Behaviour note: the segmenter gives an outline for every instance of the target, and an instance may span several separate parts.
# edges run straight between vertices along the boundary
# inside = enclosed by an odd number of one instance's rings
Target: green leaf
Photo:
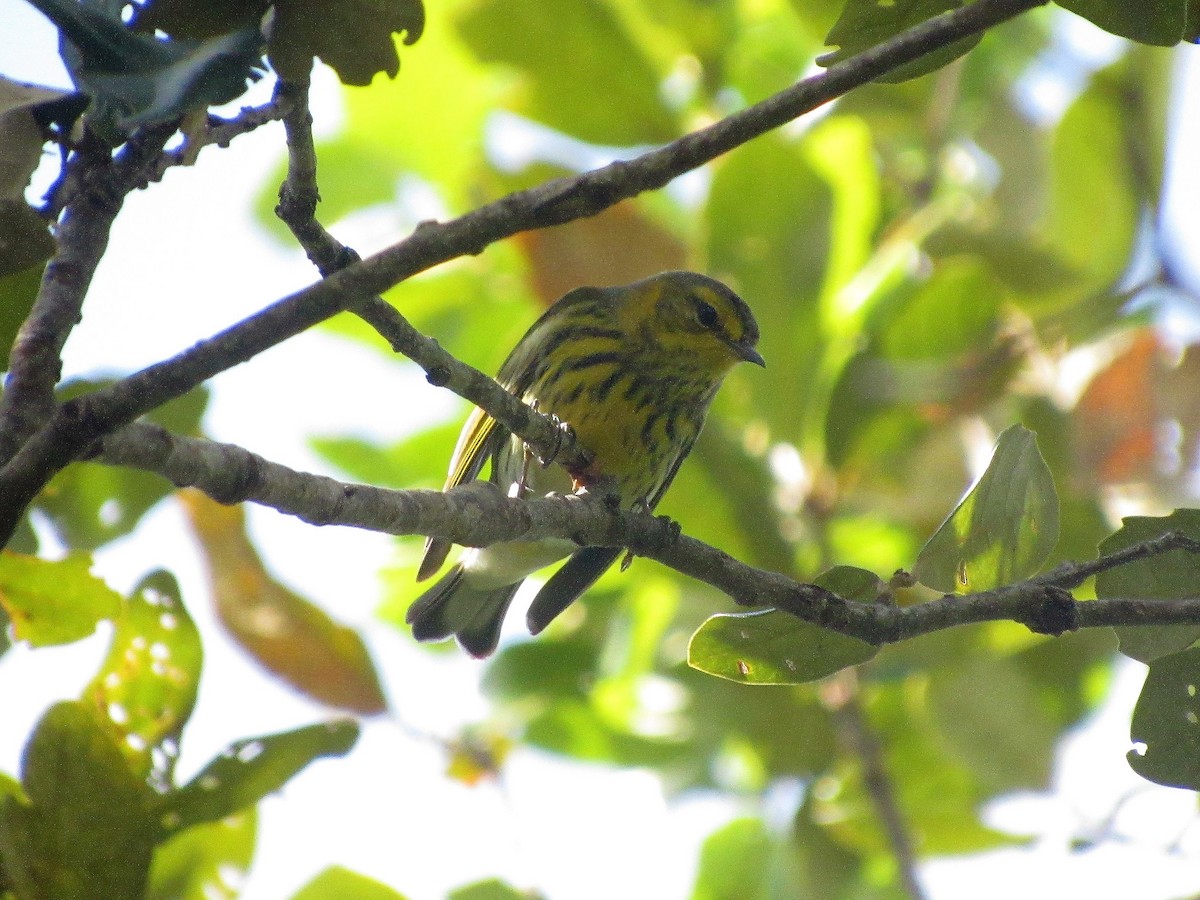
[[[742,900],[767,900],[771,895],[769,888],[770,863],[774,850],[774,841],[761,820],[756,818],[744,818],[732,821],[711,834],[705,839],[700,852],[699,867],[690,900],[729,900],[736,897]]]
[[[18,330],[32,308],[40,287],[43,267],[40,263],[12,274],[0,276],[0,370],[6,371],[10,368],[9,353],[16,338]],[[4,247],[9,237],[0,233],[0,256],[4,256]],[[48,258],[53,249],[52,245],[46,248],[46,252],[42,259]],[[19,241],[24,239],[13,235],[12,240]],[[0,229],[6,227],[0,222]]]
[[[607,5],[586,0],[562,0],[554,5],[552,26],[547,19],[547,7],[536,0],[482,0],[459,21],[459,33],[482,61],[506,63],[522,72],[527,90],[516,110],[563,132],[592,143],[624,146],[668,141],[678,135],[678,125],[660,98],[661,77]],[[603,84],[604,102],[596,102],[596,89]]]
[[[1052,180],[1043,231],[1051,252],[1068,267],[1078,273],[1074,294],[1083,295],[1108,289],[1123,273],[1129,261],[1141,211],[1132,179],[1133,165],[1126,135],[1127,114],[1121,92],[1113,89],[1106,79],[1097,76],[1090,87],[1075,100],[1054,131],[1051,161]]]
[[[25,900],[58,900],[77,897],[142,897],[144,891],[157,829],[149,808],[154,795],[144,782],[134,775],[94,712],[81,702],[56,703],[40,720],[25,749],[22,762],[22,781],[28,803],[7,795],[0,803],[0,861],[18,896]]]
[[[1037,447],[1035,434],[1016,424],[1000,435],[987,470],[921,550],[912,573],[922,582],[938,591],[963,593],[993,589],[1028,577],[1034,574],[1057,545],[1059,530],[1059,505],[1053,478]]]
[[[937,267],[932,277],[887,310],[886,325],[880,324],[882,353],[895,360],[917,361],[948,359],[992,343],[1003,294],[995,278],[975,259],[958,258],[945,261]]]
[[[82,697],[94,705],[137,775],[145,777],[153,771],[159,783],[170,784],[181,732],[193,710],[203,657],[199,633],[183,605],[177,581],[169,574],[161,570],[146,577],[135,589],[116,624],[107,658]]]
[[[258,815],[253,807],[215,822],[200,824],[180,831],[155,849],[146,900],[233,900],[238,894],[238,888],[248,873],[254,855]]]
[[[162,830],[170,834],[199,823],[216,821],[240,811],[280,788],[295,775],[317,758],[346,755],[357,740],[360,728],[352,720],[336,720],[281,733],[240,740],[231,745],[222,755],[211,762],[187,785],[164,796],[158,808]]]
[[[449,900],[531,900],[531,894],[516,889],[507,883],[497,879],[487,879],[452,890],[448,895]]]
[[[1188,37],[1189,0],[1143,0],[1137,3],[1130,3],[1125,0],[1057,0],[1059,5],[1113,34],[1141,43],[1162,46],[1173,46]]]
[[[399,64],[393,34],[404,33],[403,43],[410,46],[419,38],[424,28],[424,8],[420,0],[335,0],[321,4],[320,15],[314,15],[312,4],[304,0],[286,0],[274,4],[276,18],[269,45],[269,57],[274,68],[285,78],[306,78],[312,67],[312,59],[315,55],[335,70],[344,85],[368,86],[376,74],[383,73],[393,79],[399,72]]]
[[[404,900],[403,895],[384,884],[340,866],[332,866],[325,869],[306,885],[293,895],[292,900]]]
[[[70,643],[92,634],[99,620],[116,618],[121,612],[122,598],[91,572],[92,558],[86,554],[72,554],[59,561],[50,561],[5,551],[0,557],[0,602],[11,621],[14,637],[36,646]]]
[[[727,274],[762,322],[772,323],[764,330],[759,346],[768,366],[749,380],[748,404],[770,424],[772,438],[797,442],[817,404],[824,344],[819,292],[829,266],[834,210],[834,192],[805,156],[802,147],[774,132],[737,149],[716,168],[705,214],[708,232],[707,253],[711,270]],[[763,172],[788,172],[786,180],[764,179]],[[857,155],[847,154],[853,174],[858,176]]]
[[[1135,561],[1100,573],[1096,578],[1095,591],[1098,598],[1123,597],[1150,600],[1165,600],[1193,598],[1200,594],[1200,558],[1184,550],[1174,550],[1169,553]],[[1146,663],[1183,650],[1200,638],[1200,625],[1176,625],[1172,626],[1121,626],[1113,629],[1118,637],[1120,652]],[[1100,555],[1107,555],[1161,536],[1168,532],[1177,531],[1190,538],[1200,540],[1200,510],[1182,509],[1164,517],[1127,517],[1122,520],[1122,528],[1099,544]]]
[[[842,669],[869,660],[879,649],[870,644],[806,622],[776,609],[738,614],[719,614],[708,619],[692,637],[688,650],[688,665],[715,676],[747,684],[796,684],[819,679]],[[874,573],[850,567],[835,567],[814,581],[846,599],[868,602],[877,602],[885,587]]]
[[[837,51],[824,55],[817,60],[820,65],[830,66],[875,46],[940,14],[964,6],[961,0],[848,0],[840,18],[826,37],[826,44],[840,47]],[[962,39],[913,61],[883,76],[879,80],[893,83],[910,79],[938,69],[972,49],[983,38],[981,33]]]
[[[1128,763],[1139,775],[1155,783],[1200,791],[1200,648],[1192,648],[1183,652],[1159,658],[1152,662],[1131,721],[1131,741],[1138,745],[1127,754]]]
[[[23,201],[24,192],[31,176],[40,163],[45,139],[42,128],[35,115],[35,110],[69,95],[64,91],[16,81],[0,75],[0,199],[15,201],[28,208]],[[9,241],[4,233],[0,231],[0,275],[26,267],[15,264],[13,257],[21,248]],[[44,232],[46,223],[41,223]]]
[[[162,30],[173,36],[197,39],[210,38],[236,28],[257,28],[269,9],[274,13],[266,47],[273,67],[283,78],[294,80],[308,79],[314,55],[334,69],[344,84],[366,86],[381,71],[394,79],[400,67],[392,34],[404,33],[403,43],[410,46],[419,38],[424,27],[424,12],[421,0],[326,0],[317,8],[304,0],[279,0],[273,4],[264,0],[152,0],[137,20],[140,31]]]
[[[54,252],[55,245],[46,221],[23,200],[0,197],[0,278],[14,278],[24,273],[23,286],[35,278],[40,279],[43,264]],[[28,312],[31,302],[5,311],[0,322],[0,328],[15,335],[15,327]],[[7,353],[12,341],[4,334],[4,361],[7,368]],[[5,120],[0,116],[0,128]]]
[[[1060,723],[1048,715],[1035,692],[1035,686],[1021,669],[1010,659],[991,659],[978,656],[966,662],[956,671],[932,679],[928,701],[933,719],[952,752],[977,776],[984,791],[993,794],[1025,788],[1036,789],[1047,784],[1055,746],[1059,737]]]

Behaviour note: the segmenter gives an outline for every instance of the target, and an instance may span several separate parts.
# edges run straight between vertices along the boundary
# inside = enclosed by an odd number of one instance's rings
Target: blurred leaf
[[[335,720],[286,732],[236,741],[184,786],[163,796],[157,806],[161,828],[168,836],[200,823],[216,822],[256,804],[263,797],[280,789],[293,777],[319,757],[344,756],[354,746],[359,734],[359,726],[351,720]]]
[[[677,760],[688,748],[676,738],[650,738],[632,734],[615,727],[594,706],[578,701],[563,700],[554,703],[531,718],[526,727],[524,737],[525,743],[584,761],[607,762],[625,766],[664,767]]]
[[[133,530],[146,512],[173,490],[172,485],[160,476],[147,472],[86,462],[77,462],[59,472],[35,501],[36,506],[47,514],[59,538],[69,547],[88,550],[95,549]],[[199,424],[208,400],[208,389],[196,388],[155,410],[145,418],[178,434],[199,434]],[[60,401],[83,395],[93,390],[107,386],[111,381],[74,380],[66,384],[56,395]]]
[[[939,591],[964,593],[991,589],[1019,581],[1034,574],[1057,545],[1059,530],[1059,507],[1053,478],[1038,450],[1035,434],[1016,424],[1000,435],[988,468],[922,550],[912,572],[923,583]]]
[[[1053,134],[1049,207],[1044,228],[1050,251],[1081,276],[1075,293],[1083,296],[1109,287],[1123,272],[1129,260],[1141,210],[1131,182],[1131,163],[1124,124],[1126,114],[1121,97],[1098,76],[1068,109]]]
[[[449,900],[535,900],[539,895],[521,891],[498,879],[487,879],[452,890],[447,896]]]
[[[315,55],[335,70],[343,84],[366,86],[380,71],[394,79],[400,67],[392,34],[404,33],[403,43],[411,46],[420,36],[425,23],[421,0],[324,0],[317,9],[301,0],[279,0],[273,4],[263,0],[220,0],[211,3],[200,0],[153,0],[138,20],[138,28],[151,31],[159,29],[177,37],[210,38],[236,27],[257,29],[269,9],[273,14],[266,48],[273,68],[286,80],[307,80]]]
[[[466,728],[456,739],[447,742],[446,749],[449,755],[446,771],[446,777],[472,787],[487,779],[498,777],[513,743],[510,738],[489,732],[481,728]]]
[[[195,701],[203,656],[200,635],[183,604],[178,585],[173,576],[161,570],[144,578],[127,601],[116,623],[108,655],[93,680],[83,692],[83,701],[92,703],[137,776],[145,778],[153,770],[157,784],[170,784],[181,733],[191,714]]]
[[[680,523],[685,532],[753,565],[778,571],[792,571],[794,548],[781,534],[781,518],[775,507],[775,482],[766,460],[747,451],[736,422],[714,410],[687,460],[657,511]],[[723,389],[725,399],[735,410],[747,408],[740,401],[745,382],[734,384],[727,382]]]
[[[34,278],[40,279],[43,264],[54,252],[55,244],[45,221],[23,199],[0,198],[0,276],[7,281],[14,278],[14,283],[0,287],[6,294],[15,290],[27,291],[27,287]],[[36,286],[29,303],[20,304],[14,309],[4,311],[0,323],[4,340],[4,360],[6,368],[8,348],[12,345],[8,333],[15,337],[16,327],[28,313],[36,292]],[[0,130],[5,122],[0,116]],[[0,142],[0,153],[4,148]]]
[[[770,865],[774,843],[763,822],[758,819],[745,818],[732,821],[708,836],[701,847],[698,871],[690,900],[767,900],[774,895],[770,889]]]
[[[1174,550],[1169,553],[1134,561],[1096,575],[1096,598],[1118,597],[1163,600],[1194,598],[1200,593],[1200,559],[1184,550]],[[1119,640],[1121,653],[1149,664],[1158,658],[1178,653],[1200,638],[1200,625],[1172,626],[1125,626],[1114,628]],[[1107,555],[1161,536],[1168,532],[1177,531],[1192,539],[1200,539],[1200,509],[1180,509],[1165,517],[1127,517],[1122,520],[1122,528],[1099,544],[1099,555]]]
[[[954,674],[933,679],[930,685],[929,706],[934,721],[952,751],[980,781],[984,792],[993,794],[1022,789],[1039,789],[1047,783],[1061,724],[1050,717],[1040,705],[1032,684],[1011,660],[979,657],[965,661]]]
[[[79,550],[93,550],[132,531],[145,513],[174,489],[168,481],[152,473],[88,462],[77,462],[60,471],[36,499],[35,505],[46,513],[58,537],[69,547]]]
[[[646,216],[634,202],[626,201],[593,216],[555,227],[521,232],[515,238],[529,259],[531,282],[538,297],[547,305],[580,285],[607,286],[621,285],[664,271],[684,268],[687,261],[687,249],[680,239]]]
[[[142,897],[157,831],[150,809],[154,793],[133,773],[94,712],[82,703],[65,701],[50,708],[37,725],[23,752],[22,781],[28,803],[9,795],[0,800],[0,861],[18,896],[25,900],[56,900],[79,897]]]
[[[1142,777],[1159,784],[1200,791],[1200,648],[1192,648],[1183,652],[1160,657],[1151,662],[1148,674],[1135,708],[1131,724],[1131,741],[1138,745],[1126,755],[1130,765]]]
[[[387,707],[372,660],[358,632],[335,621],[322,610],[271,577],[246,534],[243,510],[238,506],[223,506],[192,489],[179,494],[204,553],[219,618],[234,639],[262,665],[298,690],[323,703],[363,714],[381,713]]]
[[[553,25],[548,27],[546,6],[533,0],[482,0],[460,18],[459,33],[482,61],[510,65],[522,72],[524,93],[518,94],[514,110],[590,143],[624,146],[668,141],[678,135],[678,126],[660,99],[660,76],[608,6],[582,0],[560,0],[553,10]],[[597,85],[603,85],[604,102],[595,102]]]
[[[0,370],[7,371],[10,367],[9,354],[21,325],[31,310],[39,290],[43,269],[42,265],[38,264],[12,274],[0,276]],[[0,234],[0,259],[8,257],[4,236]],[[48,258],[53,249],[51,245],[42,259]]]
[[[256,79],[263,40],[257,24],[233,32],[228,28],[204,41],[179,41],[134,34],[120,17],[120,7],[110,9],[101,4],[81,4],[60,0],[31,0],[58,28],[67,42],[62,56],[76,85],[96,100],[91,123],[113,143],[120,143],[123,135],[137,127],[168,122],[196,109],[230,102],[245,92],[247,81]]]
[[[1138,480],[1154,469],[1158,455],[1158,431],[1160,427],[1160,411],[1155,400],[1154,384],[1162,372],[1159,343],[1152,329],[1148,328],[1140,332],[1128,349],[1093,378],[1074,409],[1075,450],[1077,471],[1097,484],[1115,484]]]
[[[340,866],[329,866],[292,896],[292,900],[404,900],[404,896],[380,882]]]
[[[41,125],[33,113],[38,107],[68,96],[66,91],[16,81],[0,75],[0,199],[16,201],[23,207],[24,192],[31,176],[41,161],[45,141]],[[6,274],[26,267],[14,264],[12,254],[21,248],[13,241],[8,240],[6,232],[0,232],[0,274]]]
[[[440,215],[444,204],[450,213],[466,211],[478,202],[486,166],[483,144],[485,119],[495,108],[499,87],[456,35],[453,18],[470,0],[442,0],[427,7],[427,25],[420,41],[406,52],[405,78],[373,83],[368,91],[344,91],[345,124],[334,138],[320,140],[316,149],[320,159],[321,221],[333,224],[342,217],[373,204],[387,204],[387,212],[396,213],[397,190],[412,189],[421,203],[420,216]],[[290,247],[295,242],[273,212],[286,164],[281,160],[277,170],[266,180],[255,205],[261,220]],[[408,280],[396,293],[406,297],[423,283],[469,280],[471,268],[457,266],[441,274]]]
[[[849,666],[861,663],[873,657],[879,649],[862,641],[812,624],[776,609],[749,613],[717,615],[709,619],[693,636],[688,649],[688,664],[715,676],[747,684],[796,684],[819,679]],[[847,599],[863,602],[878,602],[885,586],[873,573],[849,567],[836,567],[818,577],[815,582]]]
[[[826,44],[840,48],[817,59],[820,65],[829,66],[869,49],[941,13],[960,8],[963,4],[962,0],[848,0],[841,16],[826,38]],[[896,69],[878,80],[887,82],[904,81],[938,69],[972,49],[982,38],[981,32],[955,42]]]
[[[253,807],[214,822],[195,825],[178,832],[155,849],[146,900],[234,900],[239,894],[238,888],[248,874],[254,853],[257,828],[257,813]]]
[[[719,94],[724,85],[717,79],[724,74],[726,84],[739,92],[747,105],[756,103],[792,85],[811,63],[813,57],[823,45],[823,37],[837,12],[830,10],[823,16],[818,3],[805,4],[808,8],[794,9],[785,4],[763,4],[755,8],[737,7],[736,3],[718,4],[700,2],[693,4],[697,18],[715,6],[735,10],[741,19],[715,36],[716,51],[723,54],[722,62],[726,71],[713,73],[709,90]],[[805,27],[808,16],[815,21],[812,27]],[[729,34],[736,35],[730,42]]]
[[[991,829],[980,821],[979,808],[990,795],[977,775],[947,748],[945,739],[933,717],[927,691],[928,676],[920,671],[888,683],[869,682],[863,696],[869,722],[884,753],[884,768],[890,775],[897,802],[920,856],[974,852],[1020,842],[1019,838]],[[854,758],[842,757],[831,774],[831,793],[812,798],[815,819],[825,824],[841,845],[874,854],[891,855],[891,843],[881,825],[861,765]],[[944,661],[957,636],[937,636],[936,640],[921,639],[898,646],[894,649]]]
[[[963,228],[960,223],[951,222],[934,233],[923,247],[932,255],[939,258],[969,256],[987,264],[989,272],[1008,288],[1019,293],[1030,294],[1056,293],[1070,287],[1078,273],[1052,252],[1034,243],[1029,237],[1001,229],[979,232]],[[959,315],[970,312],[974,304],[961,304]]]
[[[382,447],[356,437],[316,437],[309,440],[310,446],[327,461],[349,476],[366,484],[399,489],[423,488],[440,489],[445,479],[449,458],[463,423],[456,420],[409,435],[390,447]]]
[[[813,169],[798,145],[773,132],[737,149],[716,168],[707,206],[709,268],[713,274],[728,279],[749,304],[764,327],[759,347],[769,366],[753,380],[749,398],[753,409],[770,424],[772,438],[801,444],[800,433],[816,402],[822,356],[822,331],[818,301],[829,258],[834,197],[828,183]],[[763,178],[764,172],[787,172],[784,179]]]
[[[118,618],[122,606],[121,597],[91,572],[92,560],[89,554],[73,554],[59,561],[50,561],[4,551],[0,556],[0,603],[10,619],[14,637],[36,647],[77,641],[93,633],[99,620]]]
[[[1190,36],[1188,27],[1189,7],[1188,0],[1148,0],[1132,5],[1122,0],[1057,0],[1059,5],[1087,19],[1110,33],[1142,43],[1161,46],[1172,46]]]
[[[891,305],[881,316],[887,322],[875,324],[881,334],[881,350],[887,356],[897,360],[944,360],[969,352],[983,344],[990,344],[994,338],[1002,293],[995,279],[974,259],[961,257],[942,261],[932,276],[901,302]]]
[[[483,677],[481,687],[487,695],[495,700],[514,702],[526,697],[539,695],[548,698],[562,698],[585,699],[595,676],[595,647],[589,642],[573,636],[560,639],[547,639],[512,645],[503,649],[488,667]]]

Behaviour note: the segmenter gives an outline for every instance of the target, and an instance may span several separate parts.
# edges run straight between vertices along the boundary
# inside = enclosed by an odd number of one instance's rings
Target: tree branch
[[[522,231],[556,225],[595,214],[626,198],[657,188],[712,159],[922,55],[1044,4],[1047,0],[980,0],[961,9],[943,14],[738,113],[637,158],[514,193],[446,223],[425,223],[404,241],[288,297],[182,353],[63,406],[0,470],[0,544],[6,544],[29,503],[55,473],[86,450],[96,439],[222,372],[415,274],[464,254],[476,254],[492,243]],[[496,405],[479,403],[501,422],[526,418],[526,424],[511,429],[545,457],[562,441],[554,422],[531,414],[514,398],[496,389]],[[439,347],[422,351],[430,380],[465,395],[466,369]]]
[[[745,565],[719,549],[680,533],[671,521],[639,512],[615,510],[597,499],[574,496],[526,500],[510,498],[489,482],[475,482],[445,493],[427,490],[390,490],[297,472],[236,446],[175,435],[155,425],[136,423],[103,438],[98,455],[105,463],[130,466],[162,474],[177,486],[195,486],[222,503],[257,502],[315,525],[351,526],[396,535],[429,535],[467,546],[485,546],[502,541],[566,537],[581,545],[624,547],[721,590],[741,606],[780,609],[803,620],[876,645],[898,642],[960,625],[1009,620],[1022,623],[1041,633],[1107,626],[1200,624],[1200,597],[1184,599],[1111,598],[1079,601],[1055,582],[1086,570],[1094,573],[1177,550],[1200,554],[1200,543],[1173,532],[1089,562],[1065,564],[1045,575],[990,591],[944,597],[908,607],[845,600],[820,587]]]
[[[917,876],[917,857],[908,826],[897,800],[880,741],[870,724],[861,703],[855,668],[847,668],[822,683],[818,690],[823,703],[832,713],[839,737],[848,750],[858,759],[862,769],[863,786],[875,809],[897,864],[901,885],[910,900],[925,900],[926,895]]]

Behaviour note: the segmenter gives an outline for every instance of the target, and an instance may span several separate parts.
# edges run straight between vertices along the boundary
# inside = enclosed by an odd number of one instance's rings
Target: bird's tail
[[[420,641],[435,641],[454,636],[462,647],[474,657],[484,658],[496,649],[503,620],[509,606],[520,585],[520,582],[498,588],[474,589],[464,577],[462,565],[455,565],[444,577],[412,603],[406,614],[406,622],[411,625],[414,637]]]

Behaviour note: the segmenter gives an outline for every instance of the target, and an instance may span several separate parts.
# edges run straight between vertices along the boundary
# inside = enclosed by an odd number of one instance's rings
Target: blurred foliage
[[[474,365],[493,372],[539,310],[578,283],[617,284],[667,268],[696,268],[729,281],[756,310],[768,369],[731,373],[704,433],[661,509],[690,533],[752,563],[868,601],[909,605],[946,593],[999,587],[1063,561],[1126,548],[1173,529],[1200,539],[1196,503],[1200,356],[1160,322],[1196,319],[1197,299],[1161,249],[1175,245],[1162,213],[1172,55],[1159,48],[1200,34],[1200,15],[1184,0],[1065,0],[943,50],[747,145],[656,194],[624,202],[594,218],[523,235],[410,280],[387,294],[413,324]],[[955,629],[876,649],[769,611],[733,614],[729,598],[642,559],[627,573],[612,572],[535,641],[506,641],[481,678],[493,714],[445,741],[448,776],[467,786],[501,774],[510,750],[527,747],[588,762],[653,769],[672,793],[700,788],[738,799],[743,813],[705,841],[692,897],[887,898],[905,896],[881,807],[881,776],[861,749],[860,726],[878,746],[885,783],[920,859],[1022,843],[982,821],[983,805],[1009,792],[1046,790],[1057,745],[1102,699],[1117,648],[1151,666],[1133,721],[1130,766],[1151,781],[1197,789],[1196,627],[1099,629],[1048,640],[1010,622]],[[464,213],[509,191],[636,153],[769,96],[820,63],[832,64],[949,8],[958,0],[563,0],[329,1],[318,8],[279,1],[267,39],[257,32],[266,3],[153,0],[124,27],[118,2],[77,5],[41,0],[75,43],[70,66],[96,104],[88,115],[109,139],[235,95],[265,50],[278,72],[301,77],[316,55],[352,85],[397,72],[396,33],[406,42],[402,77],[345,93],[345,125],[318,147],[323,219],[328,225],[370,206],[386,209],[403,228]],[[40,644],[77,640],[110,620],[111,650],[80,699],[52,706],[29,738],[18,779],[0,776],[0,890],[25,898],[72,896],[232,897],[254,854],[257,802],[318,756],[346,754],[359,732],[342,721],[238,741],[183,786],[173,768],[199,681],[203,650],[173,578],[158,572],[123,599],[90,574],[88,553],[127,535],[171,487],[150,475],[80,461],[45,490],[13,549],[34,553],[48,538],[71,552],[55,561],[10,553],[0,559],[0,605],[12,638]],[[386,708],[379,677],[360,636],[267,572],[238,512],[192,497],[185,501],[209,568],[219,619],[266,670],[317,700],[362,714]],[[404,489],[440,486],[458,424],[444,421],[385,446],[355,435],[316,435],[311,446],[351,478]],[[1106,572],[1078,596],[1162,599],[1196,596],[1197,560],[1178,551]],[[36,291],[36,261],[49,252],[44,224],[24,206],[0,225],[28,245],[4,258],[2,336],[12,338]],[[337,866],[318,874],[296,897],[400,897],[394,889]],[[1125,39],[1102,68],[1060,38],[1077,15]],[[178,433],[199,434],[207,397],[196,391],[150,417]],[[409,544],[379,614],[397,626],[414,595]],[[36,138],[22,99],[2,106],[20,115],[24,137],[5,152],[23,188]],[[360,321],[340,315],[327,327],[378,351],[388,350]],[[497,880],[460,887],[460,898],[535,896]],[[280,178],[273,175],[257,203],[269,220]],[[72,383],[64,398],[100,384]]]

